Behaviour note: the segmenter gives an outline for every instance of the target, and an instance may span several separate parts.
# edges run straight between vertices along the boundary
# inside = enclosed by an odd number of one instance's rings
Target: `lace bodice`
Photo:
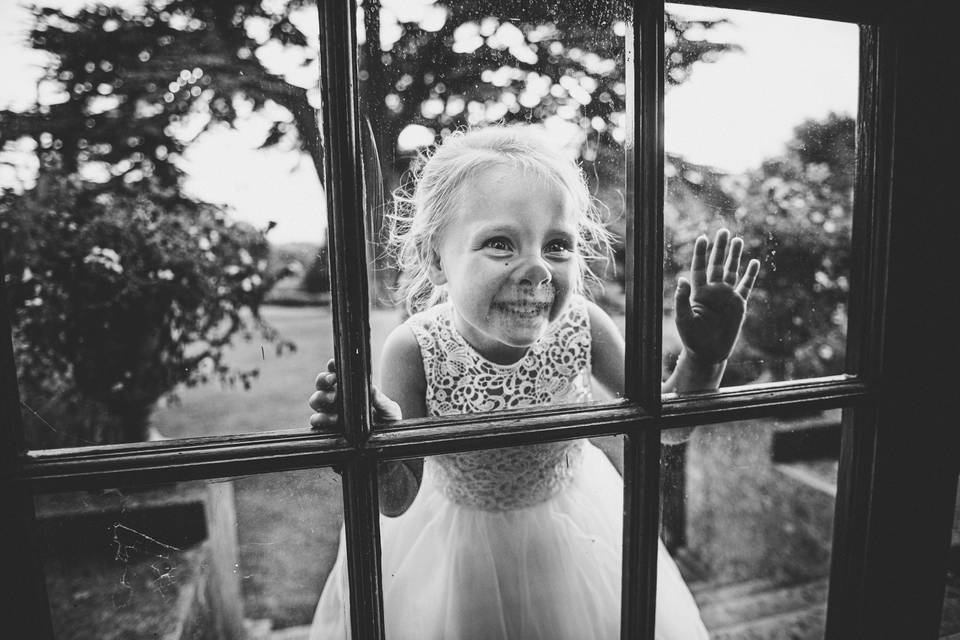
[[[419,344],[426,378],[426,407],[428,415],[437,416],[477,413],[528,406],[587,402],[592,400],[590,381],[590,329],[585,300],[578,296],[518,363],[507,365],[494,364],[474,350],[457,331],[453,323],[453,309],[447,302],[410,317],[407,321]],[[503,511],[534,505],[553,496],[571,480],[582,458],[583,441],[577,440],[435,456],[425,460],[424,474],[437,482],[446,496],[456,503],[484,510]]]

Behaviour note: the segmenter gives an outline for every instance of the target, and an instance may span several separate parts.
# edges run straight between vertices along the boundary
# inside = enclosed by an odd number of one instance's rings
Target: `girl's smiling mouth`
[[[493,304],[494,308],[498,310],[522,317],[530,318],[548,314],[552,306],[552,301],[543,302],[528,300],[522,300],[518,301],[498,301]]]
[[[494,299],[491,304],[492,309],[499,312],[508,314],[518,319],[532,319],[542,316],[549,317],[556,301],[557,290],[552,282],[543,286],[535,288],[523,284],[514,288],[508,292],[501,292],[505,296],[501,299]]]

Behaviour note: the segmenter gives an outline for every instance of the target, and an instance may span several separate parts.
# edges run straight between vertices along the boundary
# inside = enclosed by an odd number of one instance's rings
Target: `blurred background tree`
[[[0,112],[0,144],[31,137],[39,155],[56,151],[66,174],[81,170],[108,184],[153,180],[163,187],[179,187],[183,176],[180,164],[185,149],[202,134],[223,125],[231,126],[254,111],[272,122],[264,132],[262,146],[304,151],[320,173],[322,156],[315,109],[319,106],[318,26],[313,0],[216,0],[170,0],[129,7],[94,5],[72,12],[38,5],[29,45],[49,54],[45,75],[38,85],[38,104],[31,112]],[[381,206],[405,169],[415,147],[458,127],[504,121],[560,119],[578,126],[582,133],[579,154],[599,196],[617,217],[622,211],[625,126],[624,3],[619,1],[528,3],[521,0],[492,0],[488,2],[418,3],[385,0],[363,4],[366,26],[360,77],[366,123],[367,169],[372,194],[370,217],[371,237],[379,237]],[[737,46],[714,42],[708,35],[725,21],[683,21],[667,16],[667,84],[684,82],[697,62],[711,62]]]
[[[63,389],[76,389],[133,425],[121,435],[93,434],[94,441],[142,437],[144,421],[130,418],[139,411],[117,404],[122,394],[147,407],[180,382],[195,383],[210,378],[193,364],[190,375],[156,374],[155,380],[79,382],[79,368],[65,366],[57,325],[27,334],[26,326],[42,327],[30,293],[47,274],[73,272],[71,285],[124,292],[102,300],[102,313],[113,312],[112,304],[152,310],[179,349],[221,326],[209,319],[219,318],[241,336],[256,328],[257,306],[277,277],[259,266],[268,246],[261,232],[230,223],[227,212],[184,194],[183,153],[206,131],[233,126],[253,112],[268,120],[260,145],[308,155],[319,175],[322,155],[317,125],[319,28],[314,0],[159,0],[131,6],[89,5],[73,12],[37,5],[28,44],[47,55],[35,105],[27,111],[0,111],[0,145],[35,156],[38,179],[3,194],[9,283],[19,336],[58,369]],[[531,3],[520,0],[418,3],[387,0],[361,3],[366,27],[359,51],[371,236],[379,237],[382,209],[417,149],[460,127],[515,121],[564,123],[597,197],[611,210],[611,229],[623,236],[625,110],[624,3],[611,1]],[[754,209],[782,221],[783,235],[747,248],[759,255],[777,250],[776,277],[798,284],[784,260],[789,228],[820,205],[798,208],[779,195],[797,189],[812,201],[842,200],[840,147],[812,143],[824,133],[811,128],[806,141],[778,162],[767,163],[746,183],[671,155],[667,162],[667,235],[669,260],[686,264],[682,246],[719,219],[743,232],[769,224],[753,217]],[[769,263],[756,293],[765,310],[748,324],[744,347],[757,362],[767,353],[789,353],[825,362],[841,358],[839,343],[830,358],[808,338],[820,325],[798,314],[804,301],[778,303]],[[686,81],[698,66],[740,49],[715,37],[724,20],[685,20],[666,15],[666,80],[668,89]],[[191,308],[175,292],[144,307],[136,296],[174,286],[166,278],[173,245],[193,250],[193,258],[179,256],[189,283],[206,279],[193,308],[198,322],[193,330],[177,327],[171,309]],[[113,335],[130,355],[155,338],[116,328],[143,322],[132,313],[109,321]],[[324,291],[325,251],[319,247],[312,265],[302,265],[305,290]],[[386,300],[395,275],[377,254],[372,287],[377,300]],[[842,261],[818,268],[828,278],[823,291],[841,291]],[[84,229],[82,242],[65,232],[41,242],[38,224],[56,227]],[[117,256],[125,277],[92,271]],[[241,250],[253,258],[253,268],[228,274]],[[171,370],[185,363],[161,349],[155,351]],[[127,264],[135,253],[153,256],[138,270]],[[155,235],[130,231],[149,218]],[[254,288],[240,294],[226,275]],[[823,223],[845,224],[826,208]],[[214,352],[230,339],[213,333]],[[200,243],[212,243],[213,231],[221,241],[209,252]],[[826,165],[830,178],[806,168]],[[213,354],[213,370],[230,377]],[[769,179],[780,185],[774,190],[757,186]],[[805,247],[813,252],[818,237],[811,235]],[[797,297],[785,286],[784,301]],[[756,367],[742,376],[765,374]],[[131,369],[116,362],[122,376]]]
[[[763,361],[754,366],[760,380],[780,380],[839,374],[844,371],[849,289],[851,228],[856,162],[855,150],[856,126],[853,117],[831,114],[822,121],[809,120],[799,125],[782,156],[766,160],[759,169],[749,174],[750,183],[734,215],[746,240],[745,248],[751,255],[764,256],[764,275],[743,331],[749,346],[763,354]]]
[[[258,330],[273,341],[277,337],[258,320],[258,307],[277,276],[265,268],[268,246],[262,232],[231,223],[225,210],[184,195],[183,152],[204,133],[255,112],[271,120],[260,145],[306,153],[320,172],[322,153],[316,118],[319,44],[316,7],[311,1],[173,0],[126,6],[89,5],[74,11],[38,4],[28,44],[47,55],[34,107],[25,111],[0,111],[0,145],[36,156],[37,181],[3,193],[3,239],[25,402],[36,416],[68,415],[86,424],[68,436],[38,424],[34,447],[144,439],[154,403],[181,383],[194,384],[216,377],[248,384],[254,372],[232,372],[222,361],[223,348],[234,338]],[[377,150],[374,192],[382,195],[396,185],[414,146],[403,147],[401,134],[412,125],[437,135],[467,125],[558,117],[581,128],[580,155],[599,192],[622,187],[624,125],[623,2],[548,3],[493,0],[486,3],[365,3],[367,30],[361,53],[368,150]],[[707,32],[717,24],[669,21],[668,82],[682,82],[697,61],[709,61],[735,47],[685,35],[695,27]],[[310,292],[328,289],[324,249],[304,271],[303,287]],[[377,235],[381,223],[373,206],[371,229]]]
[[[16,361],[31,446],[40,447],[146,440],[150,415],[157,401],[181,384],[193,385],[214,380],[248,387],[258,371],[230,368],[223,357],[233,338],[258,336],[274,343],[278,353],[294,347],[259,319],[260,304],[279,274],[267,270],[268,245],[262,231],[231,221],[219,208],[184,198],[173,189],[159,189],[149,180],[139,182],[137,188],[93,189],[77,177],[50,169],[41,173],[36,188],[18,196],[8,192],[0,196],[0,240],[5,249],[6,289],[12,316]]]
[[[150,3],[132,10],[94,5],[73,13],[37,6],[29,45],[48,54],[34,107],[26,112],[0,111],[0,142],[7,148],[27,149],[37,158],[36,182],[6,191],[0,204],[9,300],[13,313],[21,387],[32,447],[143,440],[148,437],[149,417],[157,401],[183,383],[191,385],[212,380],[249,386],[257,370],[231,370],[222,357],[233,339],[259,336],[280,351],[293,347],[260,319],[258,310],[266,294],[285,270],[269,270],[266,231],[235,223],[221,207],[185,196],[179,159],[187,145],[215,120],[234,120],[238,109],[269,108],[257,81],[281,88],[272,98],[306,104],[305,90],[267,77],[260,63],[245,63],[241,45],[226,37],[244,33],[226,16],[205,10],[203,21],[195,17],[192,3]],[[297,130],[282,114],[264,143],[280,144],[284,129]],[[317,135],[313,109],[297,111],[304,116],[298,126]],[[59,421],[71,425],[69,430],[52,426]],[[259,70],[251,83],[245,71]]]
[[[523,0],[489,0],[485,2],[439,2],[432,4],[389,2],[363,4],[366,29],[361,51],[360,91],[365,115],[368,187],[375,203],[387,202],[389,192],[399,184],[417,150],[458,129],[499,123],[541,122],[554,127],[560,139],[566,139],[580,161],[595,196],[609,211],[610,226],[619,240],[614,252],[622,279],[625,187],[626,93],[625,45],[627,6],[622,0],[601,0],[585,3],[573,0],[534,4]],[[712,37],[726,20],[685,20],[666,15],[666,81],[668,88],[686,81],[698,63],[709,63],[740,48]],[[387,300],[395,277],[387,260],[376,255],[380,279],[370,284]],[[382,208],[374,205],[368,213],[371,229],[381,228]]]
[[[665,307],[671,308],[676,279],[689,266],[693,240],[702,233],[710,234],[723,225],[744,237],[746,254],[763,260],[761,275],[753,291],[742,338],[730,362],[723,384],[742,384],[755,381],[783,380],[838,374],[844,371],[849,286],[851,225],[856,165],[855,144],[856,126],[854,117],[830,113],[824,120],[808,120],[797,126],[782,155],[765,160],[759,168],[735,177],[673,158],[668,168],[683,179],[669,181],[665,215],[666,254],[665,275]]]

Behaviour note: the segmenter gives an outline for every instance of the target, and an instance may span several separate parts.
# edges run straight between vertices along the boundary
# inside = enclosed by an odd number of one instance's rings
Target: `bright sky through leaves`
[[[855,25],[738,11],[722,11],[735,24],[721,29],[717,36],[740,45],[744,52],[727,54],[714,64],[696,64],[690,80],[667,93],[665,108],[665,148],[694,162],[733,172],[744,171],[781,152],[794,127],[807,118],[823,118],[830,112],[856,114],[858,75],[858,31]],[[279,224],[270,234],[272,242],[321,242],[324,228],[323,197],[310,158],[297,150],[256,149],[264,122],[254,114],[234,131],[225,129],[204,134],[186,152],[183,164],[188,173],[186,188],[194,196],[231,206],[236,217],[263,227],[271,219]],[[23,45],[31,16],[18,2],[1,2],[0,11],[0,108],[27,109],[35,102],[42,54]],[[718,17],[719,10],[692,6],[668,5],[668,10],[690,18]],[[395,0],[384,5],[405,6],[422,11],[433,8],[417,0]],[[301,21],[312,44],[316,42],[315,14]],[[14,169],[0,166],[0,185],[9,183]],[[269,63],[280,71],[284,63],[284,52],[277,52]],[[83,0],[71,0],[54,3],[69,8],[84,5]],[[136,0],[112,3],[136,7]],[[293,76],[287,79],[296,84],[302,84]],[[292,70],[300,61],[289,61]]]

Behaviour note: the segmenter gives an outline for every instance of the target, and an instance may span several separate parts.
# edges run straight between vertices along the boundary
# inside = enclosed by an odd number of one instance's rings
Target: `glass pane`
[[[675,306],[678,277],[689,276],[695,238],[705,234],[712,242],[718,229],[725,228],[743,239],[742,277],[748,259],[760,260],[760,273],[749,299],[746,320],[723,377],[724,386],[825,376],[844,373],[850,274],[851,219],[856,166],[855,141],[859,77],[859,29],[853,24],[751,12],[668,4],[666,40],[665,161],[664,366],[669,371],[677,360],[683,344],[677,326],[693,326]],[[691,66],[684,66],[688,56],[704,47],[712,49],[712,55]],[[723,283],[703,288],[701,311],[712,306],[709,294]],[[682,38],[695,46],[671,51]],[[685,328],[690,347],[693,334]]]
[[[956,498],[956,506],[953,519],[951,543],[946,574],[946,588],[943,605],[940,633],[940,638],[954,638],[960,636],[960,478],[958,478],[958,486]]]
[[[822,638],[824,629],[840,439],[840,410],[697,427],[687,441],[663,446],[661,537],[688,583],[711,638],[793,638],[799,640]],[[658,627],[668,626],[681,598],[658,583]],[[667,431],[664,442],[678,440],[676,432]]]
[[[625,226],[625,63],[627,2],[504,3],[431,0],[416,3],[386,0],[363,5],[358,56],[364,134],[373,354],[375,371],[390,396],[406,394],[393,381],[398,375],[410,381],[410,367],[433,366],[417,353],[437,336],[439,348],[455,351],[458,380],[471,375],[497,378],[514,365],[524,372],[504,388],[490,389],[478,403],[402,401],[404,417],[495,410],[530,404],[580,403],[610,398],[622,389],[623,367],[615,331],[606,342],[614,355],[593,368],[595,386],[574,379],[584,372],[578,353],[554,355],[574,358],[577,369],[563,379],[533,379],[544,364],[540,353],[566,325],[582,325],[583,295],[594,300],[606,323],[623,315],[623,233]],[[406,330],[396,328],[415,313]],[[382,344],[392,348],[380,359]]]
[[[91,638],[118,640],[125,638],[235,638],[264,639],[281,636],[289,640],[306,639],[319,594],[335,563],[342,524],[341,478],[328,468],[261,475],[214,481],[41,495],[36,498],[41,550],[56,640]],[[343,627],[329,637],[343,638],[346,632]]]
[[[392,463],[381,468],[381,551],[386,638],[548,638],[559,640],[619,637],[621,573],[621,543],[623,518],[622,437],[610,437],[593,441],[577,440],[453,454]]]
[[[31,10],[25,3],[2,3],[0,46],[4,59],[0,87],[0,227],[28,444],[37,449],[305,426],[309,417],[304,390],[332,352],[319,139],[316,128],[318,27],[315,8],[297,2],[255,3],[238,14],[234,4],[107,2],[103,4],[47,3],[52,8]]]

